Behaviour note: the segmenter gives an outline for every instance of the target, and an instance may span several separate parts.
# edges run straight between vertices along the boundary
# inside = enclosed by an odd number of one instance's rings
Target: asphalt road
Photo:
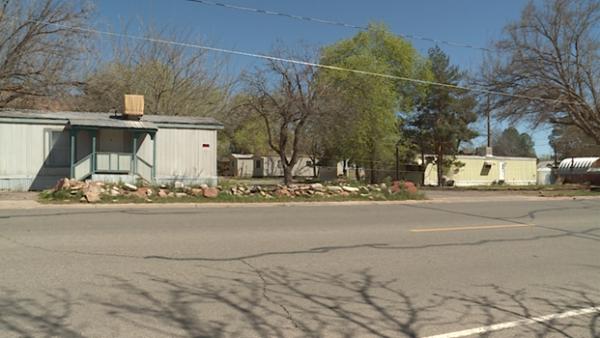
[[[423,203],[400,205],[297,206],[209,208],[178,208],[94,209],[78,208],[27,210],[0,210],[0,337],[425,337],[437,335],[452,337],[483,334],[492,337],[600,337],[600,199],[550,201],[502,201],[479,203]]]

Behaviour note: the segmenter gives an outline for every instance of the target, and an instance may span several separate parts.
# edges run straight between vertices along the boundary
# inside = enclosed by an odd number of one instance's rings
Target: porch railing
[[[143,159],[139,156],[136,156],[137,160],[136,167],[137,171],[136,173],[142,178],[148,181],[152,181],[152,165]]]
[[[76,163],[74,165],[73,174],[75,179],[80,180],[82,180],[88,177],[92,172],[93,171],[92,166],[92,155],[90,154],[85,157]]]
[[[96,172],[117,173],[129,173],[132,168],[132,153],[120,153],[98,152],[96,155]]]

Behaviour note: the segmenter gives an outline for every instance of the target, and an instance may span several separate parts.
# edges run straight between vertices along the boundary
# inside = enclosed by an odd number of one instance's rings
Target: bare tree
[[[321,97],[326,91],[327,86],[323,83],[319,82],[316,69],[313,67],[289,63],[275,60],[269,60],[264,68],[258,69],[255,73],[244,76],[248,97],[246,105],[252,113],[256,114],[262,118],[267,134],[270,148],[279,155],[284,177],[284,182],[287,186],[292,182],[293,170],[301,153],[307,150],[302,147],[306,144],[307,132],[307,126],[322,113],[318,103]],[[279,51],[275,54],[283,57],[290,56],[291,53]],[[307,61],[316,59],[315,57],[305,56],[299,58]]]
[[[85,1],[40,0],[36,1],[22,0],[3,0],[0,4],[0,107],[4,107],[16,101],[32,97],[42,97],[64,92],[80,84],[72,75],[77,73],[77,67],[86,51],[87,35],[79,31],[70,29],[65,26],[81,26],[89,17],[91,9]]]
[[[597,34],[598,25],[600,21],[600,2],[596,0],[547,0],[538,5],[531,0],[525,8],[519,21],[509,24],[505,29],[505,37],[496,44],[499,54],[490,59],[484,74],[486,83],[493,89],[516,95],[511,97],[498,97],[498,107],[502,108],[499,116],[512,119],[528,118],[536,124],[549,122],[555,124],[574,125],[600,144],[600,40]],[[530,99],[536,96],[543,99]]]
[[[153,26],[146,26],[144,36],[147,40],[135,40],[120,38],[113,40],[113,58],[99,67],[87,80],[83,102],[84,110],[107,111],[113,108],[121,109],[123,95],[127,93],[141,94],[145,96],[146,109],[149,113],[175,115],[194,115],[198,114],[215,116],[224,110],[227,95],[232,82],[224,76],[225,58],[211,58],[206,50],[190,48],[181,45],[165,43],[162,41],[190,42],[192,34],[166,28],[157,28]],[[197,43],[203,43],[197,39]]]

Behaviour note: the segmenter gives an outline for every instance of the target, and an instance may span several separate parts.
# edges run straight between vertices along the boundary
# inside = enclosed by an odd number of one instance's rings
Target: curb
[[[433,204],[472,203],[501,202],[528,201],[555,201],[578,200],[600,200],[600,196],[580,196],[572,197],[566,196],[550,197],[528,196],[494,196],[490,197],[458,198],[454,197],[423,200],[381,201],[333,201],[329,202],[325,201],[311,202],[276,202],[236,203],[214,203],[209,202],[203,203],[150,203],[144,204],[140,203],[98,204],[43,204],[33,200],[19,201],[10,200],[4,201],[0,201],[0,210],[21,209],[107,209],[120,209],[124,208],[135,209],[168,208],[250,208],[273,207],[312,207],[335,206],[357,206],[390,205]]]

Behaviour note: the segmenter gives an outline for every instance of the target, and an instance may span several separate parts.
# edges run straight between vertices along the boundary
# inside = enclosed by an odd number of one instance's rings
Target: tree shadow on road
[[[474,286],[466,290],[438,290],[424,295],[402,288],[402,278],[384,279],[368,270],[339,274],[300,271],[283,267],[259,269],[250,264],[240,264],[240,269],[225,271],[220,269],[208,270],[202,266],[202,282],[194,282],[187,278],[140,273],[128,278],[113,276],[103,276],[109,283],[76,300],[65,290],[43,294],[46,302],[28,297],[22,297],[15,291],[3,290],[0,299],[0,332],[7,332],[19,337],[57,336],[64,337],[79,337],[85,335],[86,329],[78,330],[73,328],[82,326],[71,317],[75,312],[92,308],[106,318],[102,321],[118,327],[122,335],[180,337],[418,337],[530,318],[536,316],[598,306],[600,301],[600,290],[596,284],[577,283],[561,287],[542,285],[532,286],[525,289],[508,289],[495,284]],[[549,335],[599,337],[600,325],[600,312],[572,319],[555,319],[542,323],[520,327],[523,337],[545,337]]]
[[[2,288],[0,291],[0,335],[9,334],[19,337],[64,337],[68,338],[81,337],[83,336],[67,322],[75,310],[74,309],[77,303],[67,290],[59,290],[52,293],[47,291],[37,299],[27,296],[22,296],[14,290]]]

